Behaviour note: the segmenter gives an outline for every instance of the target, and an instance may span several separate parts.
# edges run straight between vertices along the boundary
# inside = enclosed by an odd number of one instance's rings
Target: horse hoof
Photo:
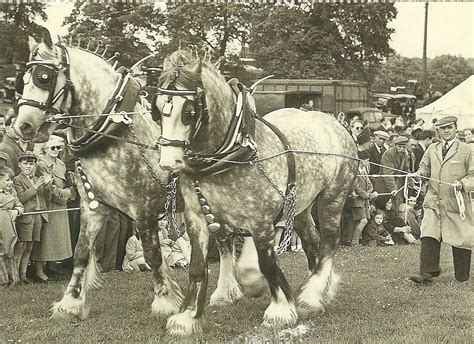
[[[155,295],[155,297],[151,306],[152,313],[158,316],[162,316],[164,317],[169,316],[175,314],[179,312],[179,302],[170,298],[163,297],[159,297]]]
[[[65,297],[61,301],[54,303],[53,307],[50,310],[54,313],[51,315],[51,319],[75,319],[84,320],[88,317],[90,309],[84,304],[82,300],[70,297]]]
[[[264,320],[262,324],[263,327],[290,327],[296,325],[298,319],[298,315],[295,308],[294,304],[279,305],[275,303],[271,303],[265,312],[264,316]]]
[[[166,327],[168,332],[172,335],[179,336],[187,336],[201,334],[203,333],[204,322],[202,318],[195,318],[191,316],[191,311],[185,311],[185,312],[174,315],[168,318]]]
[[[320,303],[316,303],[312,305],[307,304],[309,303],[303,302],[305,303],[298,303],[296,308],[299,318],[303,320],[307,320],[316,316],[319,315],[323,314],[325,310],[323,305]]]
[[[210,306],[224,306],[236,303],[239,300],[243,297],[243,294],[239,286],[233,288],[226,291],[222,289],[218,289],[211,295],[210,302]]]

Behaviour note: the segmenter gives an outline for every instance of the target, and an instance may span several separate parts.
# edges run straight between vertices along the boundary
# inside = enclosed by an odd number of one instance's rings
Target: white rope
[[[52,213],[68,211],[74,211],[82,209],[80,208],[66,208],[64,209],[45,210],[34,211],[32,212],[26,212],[20,215],[20,216],[29,215],[41,214],[48,213]]]
[[[461,220],[464,220],[466,218],[465,215],[465,206],[464,199],[461,192],[454,186],[454,192],[459,209],[459,213],[461,218]]]

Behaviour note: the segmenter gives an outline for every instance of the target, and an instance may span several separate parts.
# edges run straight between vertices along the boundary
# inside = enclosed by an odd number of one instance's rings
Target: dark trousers
[[[440,253],[441,243],[435,239],[430,237],[421,238],[420,267],[420,272],[435,275],[441,271],[440,266]],[[463,282],[469,280],[471,259],[471,250],[454,247],[452,247],[455,276],[456,280]]]

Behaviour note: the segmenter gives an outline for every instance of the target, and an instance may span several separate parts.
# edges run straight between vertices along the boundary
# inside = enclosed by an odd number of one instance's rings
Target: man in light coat
[[[413,175],[429,177],[428,190],[423,204],[424,210],[424,216],[421,226],[421,240],[420,269],[419,274],[412,276],[411,280],[417,283],[424,283],[431,282],[433,277],[437,277],[440,273],[440,247],[442,241],[452,246],[455,279],[460,282],[464,282],[469,279],[471,258],[471,251],[474,246],[474,225],[472,204],[474,189],[474,151],[473,146],[460,141],[456,138],[457,126],[457,118],[453,116],[446,116],[435,123],[442,141],[429,146],[422,159],[419,170]],[[464,207],[457,201],[456,194],[464,200]]]

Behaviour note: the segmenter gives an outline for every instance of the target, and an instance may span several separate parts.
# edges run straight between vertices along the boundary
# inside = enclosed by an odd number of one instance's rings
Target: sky
[[[444,54],[448,54],[470,58],[474,58],[474,2],[429,2],[427,53],[429,59]],[[395,32],[392,36],[391,47],[398,53],[406,57],[422,57],[423,51],[423,41],[425,6],[424,2],[397,2],[395,5],[398,11],[397,19],[390,23],[390,27],[394,28]],[[50,4],[46,11],[49,19],[45,26],[60,35],[66,34],[67,30],[61,27],[64,17],[70,14],[73,6],[71,2],[56,2]]]

